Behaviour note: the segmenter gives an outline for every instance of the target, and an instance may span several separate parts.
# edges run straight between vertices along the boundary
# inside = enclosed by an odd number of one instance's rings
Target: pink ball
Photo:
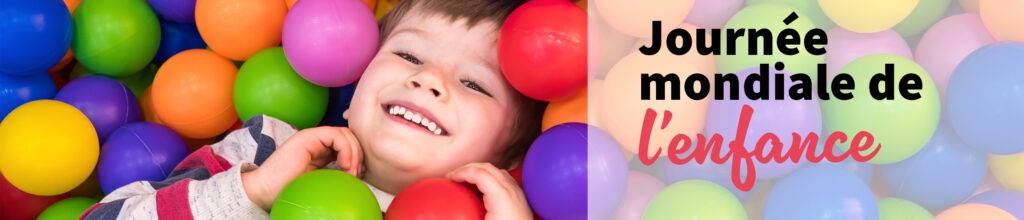
[[[719,28],[724,27],[728,20],[740,10],[745,5],[743,0],[695,0],[695,1],[690,12],[685,19],[685,23],[693,24],[700,27],[709,28]]]
[[[915,61],[926,70],[938,89],[940,97],[944,101],[946,87],[956,66],[969,54],[979,48],[995,41],[984,26],[980,16],[973,13],[965,13],[948,17],[935,24],[922,35],[915,52]]]
[[[829,39],[824,57],[824,61],[828,64],[827,73],[831,76],[836,74],[843,66],[856,59],[866,55],[881,53],[885,53],[899,55],[909,59],[913,59],[912,53],[906,41],[895,31],[888,29],[879,32],[871,33],[859,33],[847,30],[837,26],[826,33]]]
[[[292,7],[287,15],[284,23],[282,41],[285,54],[292,67],[303,77],[307,80],[318,85],[328,87],[338,87],[350,84],[357,80],[361,75],[378,49],[379,43],[379,32],[374,15],[361,0],[303,0],[298,2]]]
[[[629,178],[626,191],[621,201],[617,210],[609,219],[636,220],[641,220],[648,204],[665,186],[662,182],[649,174],[637,171],[629,171]]]

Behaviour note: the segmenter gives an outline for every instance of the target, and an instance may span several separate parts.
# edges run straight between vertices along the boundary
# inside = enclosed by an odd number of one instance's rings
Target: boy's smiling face
[[[349,122],[350,128],[358,138],[365,154],[366,173],[364,180],[389,193],[396,193],[413,182],[427,177],[440,177],[454,169],[471,162],[497,162],[508,144],[514,118],[516,93],[503,77],[498,63],[496,45],[498,25],[485,19],[470,27],[464,19],[452,20],[445,16],[429,13],[413,8],[401,19],[390,33],[360,79],[351,103]]]

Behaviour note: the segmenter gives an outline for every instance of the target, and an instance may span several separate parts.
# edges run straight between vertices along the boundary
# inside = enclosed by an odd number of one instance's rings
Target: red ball
[[[486,212],[481,199],[466,186],[447,179],[435,178],[430,178],[415,183],[407,187],[396,196],[388,208],[384,220],[405,220],[409,219],[424,220],[456,220],[483,219]]]
[[[0,173],[0,219],[18,220],[25,219],[36,219],[39,214],[51,205],[63,199],[70,197],[68,193],[52,196],[41,196],[33,195],[22,191],[10,184]]]
[[[511,13],[502,26],[497,46],[499,62],[505,77],[513,87],[528,97],[543,101],[553,101],[569,97],[583,89],[587,82],[587,16],[584,11],[569,1],[561,0],[534,0],[524,4]]]

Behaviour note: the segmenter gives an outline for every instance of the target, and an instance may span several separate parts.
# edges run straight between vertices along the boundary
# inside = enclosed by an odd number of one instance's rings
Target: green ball
[[[328,88],[319,86],[304,79],[291,67],[281,47],[267,48],[251,57],[240,67],[233,89],[233,97],[236,110],[240,118],[244,120],[260,114],[271,116],[286,122],[299,129],[309,128],[317,125],[326,112],[329,94]]]
[[[657,220],[662,219],[707,219],[730,220],[743,220],[747,219],[746,212],[741,202],[731,193],[726,189],[716,184],[702,180],[688,180],[675,183],[665,188],[656,195],[649,203],[643,215],[643,219],[648,220],[653,219]]]
[[[891,28],[902,36],[906,37],[918,35],[929,28],[941,18],[951,3],[951,0],[920,0],[911,13],[903,20]]]
[[[99,202],[98,200],[92,198],[76,197],[64,199],[48,207],[38,216],[37,220],[58,220],[77,219],[87,210],[93,205]]]
[[[159,23],[156,16],[147,3],[142,0],[89,0],[81,2],[73,14],[74,30],[72,45],[72,50],[77,60],[91,70],[95,70],[98,74],[115,77],[130,75],[146,67],[153,59],[160,44],[161,32]]]
[[[739,29],[746,29],[744,36],[736,39],[735,49],[736,55],[726,55],[728,38],[726,30],[722,32],[720,41],[721,55],[716,56],[720,73],[734,73],[741,70],[753,67],[757,67],[761,64],[767,64],[773,66],[775,62],[783,62],[787,70],[793,73],[802,73],[811,74],[816,73],[816,65],[823,62],[823,56],[810,54],[802,44],[795,46],[800,51],[794,55],[787,55],[780,52],[776,42],[779,34],[785,29],[791,28],[797,31],[801,42],[804,42],[805,34],[810,30],[816,28],[810,19],[798,19],[788,25],[782,22],[790,13],[796,11],[792,7],[771,3],[765,3],[749,6],[741,10],[728,21],[724,28]],[[770,41],[772,48],[772,55],[766,55],[761,51],[763,47],[763,38],[758,38],[757,55],[749,55],[748,45],[750,37],[749,29],[760,29],[765,28],[771,30],[773,36]]]
[[[293,180],[283,188],[274,202],[270,214],[271,219],[375,219],[382,219],[382,213],[375,197],[368,187],[360,180],[341,171],[328,169],[321,169],[304,174]]]
[[[886,198],[878,200],[880,220],[929,220],[933,219],[933,215],[926,209],[912,202],[906,200],[895,198]]]
[[[814,25],[824,30],[828,30],[836,26],[835,24],[823,11],[816,0],[746,0],[747,5],[754,5],[764,3],[773,3],[788,6],[794,8],[800,17],[800,19],[808,19],[812,21]]]
[[[849,100],[838,100],[833,96],[830,100],[822,101],[822,111],[827,134],[823,134],[821,141],[834,131],[841,131],[848,135],[847,143],[838,144],[844,150],[849,149],[849,144],[858,132],[867,131],[875,138],[871,148],[861,154],[867,154],[873,151],[880,143],[883,148],[868,162],[876,164],[889,164],[904,160],[919,151],[929,140],[937,126],[940,114],[940,101],[936,87],[924,69],[909,59],[893,54],[872,54],[856,59],[840,69],[840,73],[846,73],[852,76],[855,86],[851,93],[854,97]],[[872,97],[869,90],[871,79],[876,73],[884,73],[887,62],[894,64],[894,78],[895,98],[891,100],[877,100]],[[922,89],[917,91],[922,97],[916,100],[907,100],[900,95],[899,80],[910,72],[920,77],[922,82]]]
[[[152,64],[146,65],[146,67],[139,71],[130,75],[117,77],[110,77],[120,82],[129,88],[136,97],[140,97],[143,92],[151,85],[155,77],[155,75],[158,69],[156,65]],[[82,65],[75,65],[71,72],[70,79],[71,80],[86,76],[97,75],[97,73],[87,69]]]

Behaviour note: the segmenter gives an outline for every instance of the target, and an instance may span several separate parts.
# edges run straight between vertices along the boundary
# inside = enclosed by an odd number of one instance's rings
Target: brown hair
[[[465,18],[467,27],[471,27],[482,21],[494,22],[499,28],[512,11],[525,2],[524,0],[402,0],[395,7],[380,19],[379,23],[381,43],[386,39],[400,20],[410,11],[414,8],[430,13],[444,16],[452,22]],[[541,120],[546,103],[531,99],[518,92],[514,92],[513,104],[516,108],[514,123],[509,138],[509,142],[502,154],[496,166],[500,168],[509,168],[519,163],[536,137],[541,133]]]

